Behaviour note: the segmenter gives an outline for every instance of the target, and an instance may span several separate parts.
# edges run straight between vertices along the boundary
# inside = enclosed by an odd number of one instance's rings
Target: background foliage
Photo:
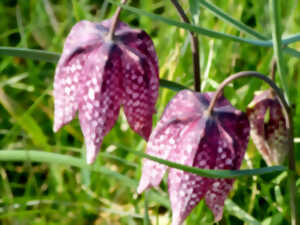
[[[23,162],[0,162],[0,224],[143,224],[145,219],[145,207],[149,212],[149,216],[153,224],[170,224],[170,210],[168,204],[166,181],[162,184],[159,190],[149,192],[145,203],[146,194],[138,197],[135,190],[141,171],[141,159],[119,146],[143,152],[147,143],[130,130],[123,114],[119,118],[116,125],[106,137],[94,167],[85,167],[83,163],[84,158],[83,139],[77,119],[56,134],[52,133],[53,115],[53,108],[52,86],[55,64],[14,57],[0,56],[0,149],[5,150],[39,150],[77,157],[80,168],[72,167],[72,159],[62,157],[58,164],[38,163],[29,161]],[[0,46],[40,49],[55,52],[61,52],[64,39],[73,25],[80,20],[85,19],[99,21],[112,16],[116,7],[107,1],[90,0],[0,0]],[[286,172],[258,176],[238,178],[226,203],[224,217],[228,224],[256,224],[270,225],[289,224],[289,197]],[[223,79],[232,73],[244,70],[256,70],[265,74],[269,73],[273,52],[272,48],[256,46],[224,39],[199,36],[200,40],[201,67],[203,80],[202,87],[203,91],[213,91]],[[192,60],[188,34],[185,30],[151,18],[124,10],[121,15],[121,20],[146,31],[153,38],[159,59],[161,78],[172,80],[191,88],[193,87]],[[254,29],[268,39],[272,39],[268,1],[211,0],[211,2],[236,19]],[[207,8],[194,1],[181,1],[186,11],[192,13],[194,23],[201,27],[241,37],[254,39],[213,15]],[[299,72],[300,68],[299,58],[284,53],[285,77],[294,108],[295,136],[300,136]],[[238,80],[225,90],[225,94],[237,108],[244,110],[252,98],[254,91],[266,87],[257,79]],[[300,4],[297,0],[281,1],[281,26],[284,37],[296,33],[300,26]],[[175,20],[180,20],[170,1],[156,0],[132,0],[131,6]],[[188,218],[186,224],[212,224],[213,216],[202,201]],[[242,168],[257,168],[266,166],[251,141]],[[155,120],[159,118],[166,104],[176,92],[166,89],[161,89],[157,106],[157,113]],[[300,146],[296,143],[298,201],[300,202]],[[288,45],[300,51],[300,42]]]

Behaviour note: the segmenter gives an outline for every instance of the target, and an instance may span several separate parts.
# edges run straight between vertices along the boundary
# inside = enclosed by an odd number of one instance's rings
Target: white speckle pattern
[[[74,57],[70,60],[64,65],[62,66],[63,62],[61,60],[56,70],[54,85],[55,110],[54,115],[55,119],[53,129],[56,132],[63,126],[71,121],[75,116],[76,112],[78,109],[78,104],[79,98],[78,93],[76,89],[80,89],[80,85],[74,81],[80,77],[81,77],[82,71],[81,69],[77,69],[72,71],[69,69],[75,66],[73,65],[80,65],[84,64],[84,59],[85,55],[79,55]]]
[[[151,135],[147,147],[147,153],[163,159],[167,159],[174,162],[205,169],[239,169],[248,142],[249,130],[249,124],[246,115],[234,109],[228,101],[223,97],[219,98],[214,109],[214,117],[203,116],[214,93],[205,93],[201,94],[188,91],[181,91],[173,98],[167,106],[163,115],[156,128]],[[234,179],[218,179],[206,178],[172,168],[170,168],[168,180],[168,186],[172,211],[172,225],[181,225],[187,216],[203,197],[206,203],[213,213],[215,217],[215,221],[219,221],[222,217],[224,202],[232,186]],[[139,193],[153,186],[158,186],[167,168],[167,167],[149,160],[145,159],[143,163],[142,175],[138,189]]]
[[[82,108],[79,112],[80,125],[85,138],[87,150],[89,157],[89,163],[94,161],[102,142],[104,136],[110,131],[118,117],[121,101],[122,91],[120,87],[121,71],[121,66],[120,58],[117,56],[120,54],[118,49],[110,50],[108,54],[107,51],[108,47],[104,45],[103,47],[89,55],[87,64],[84,71],[88,75],[87,79],[90,80],[97,79],[89,84],[85,82],[86,85],[81,89],[82,95],[88,95],[88,98],[82,100],[80,106],[86,106],[86,108]],[[106,62],[101,59],[104,55],[109,55],[109,60]],[[98,65],[100,73],[99,73],[94,65]],[[93,154],[89,153],[90,149],[91,147]],[[98,85],[100,92],[96,91]],[[91,115],[90,118],[85,115]],[[109,108],[109,113],[106,112]]]
[[[123,97],[123,101],[124,111],[129,124],[131,128],[147,140],[149,138],[152,128],[152,116],[155,111],[155,104],[158,96],[159,82],[158,76],[153,68],[151,61],[146,59],[145,55],[135,50],[124,48],[124,53],[122,57],[122,62],[127,63],[122,67],[125,68],[124,75],[123,86],[125,90]]]
[[[76,24],[72,29],[65,42],[63,52],[58,64],[55,75],[54,89],[55,105],[55,119],[53,128],[55,132],[74,118],[78,109],[80,123],[85,139],[87,151],[87,163],[93,163],[101,145],[103,138],[112,127],[117,119],[120,107],[123,103],[127,119],[131,127],[139,134],[147,140],[152,130],[152,116],[155,111],[155,105],[158,95],[159,80],[158,73],[158,65],[152,41],[148,35],[144,32],[136,29],[132,29],[126,24],[119,22],[116,29],[115,34],[118,37],[116,42],[107,42],[105,38],[110,26],[111,20],[106,20],[101,23],[94,23],[87,21],[82,21]]]
[[[183,138],[189,131],[185,125],[185,123],[193,122],[196,118],[191,117],[190,119],[188,116],[191,111],[196,111],[195,107],[197,104],[193,105],[193,104],[188,107],[186,105],[186,101],[192,101],[196,102],[197,100],[191,92],[186,90],[178,93],[171,101],[167,106],[156,128],[152,133],[149,139],[147,147],[147,154],[159,157],[163,159],[170,159],[170,154],[176,150],[179,138]],[[154,162],[150,160],[144,159],[143,162],[143,170],[142,175],[138,189],[139,194],[148,188],[159,185],[162,179],[167,167],[161,164]],[[183,147],[192,155],[193,149],[195,152],[195,144],[197,147],[197,141],[191,143],[187,142],[192,140],[192,136],[187,139],[186,145]],[[185,109],[187,113],[186,115],[182,116],[179,109]],[[158,171],[156,176],[151,176],[150,171],[154,171],[154,170]],[[198,139],[201,136],[196,135]],[[170,142],[169,141],[170,139],[175,140]],[[184,159],[187,161],[187,158]],[[179,116],[177,115],[179,112]]]

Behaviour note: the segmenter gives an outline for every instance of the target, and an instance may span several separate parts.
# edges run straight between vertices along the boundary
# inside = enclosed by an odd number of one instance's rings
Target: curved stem
[[[258,72],[254,71],[244,71],[231,75],[220,84],[216,92],[216,93],[212,99],[208,108],[207,111],[208,114],[211,114],[218,97],[223,91],[224,87],[230,83],[234,80],[244,77],[256,77],[264,81],[269,84],[274,91],[275,91],[279,98],[279,100],[282,106],[284,111],[284,115],[287,122],[287,126],[289,126],[288,122],[289,123],[291,123],[289,116],[289,107],[281,91],[277,86],[271,79],[264,75]]]
[[[117,26],[118,21],[122,8],[119,6],[116,11],[112,20],[112,21],[109,32],[108,32],[107,36],[107,40],[113,40],[115,30]],[[124,4],[128,1],[126,0],[122,0],[121,3],[122,4]]]
[[[243,71],[230,76],[221,83],[216,92],[216,93],[212,99],[209,106],[207,110],[207,114],[210,115],[213,111],[213,109],[219,96],[223,91],[224,87],[230,83],[234,80],[244,77],[255,77],[260,79],[269,84],[278,97],[278,99],[282,107],[284,116],[285,117],[288,139],[288,147],[287,145],[288,150],[289,170],[288,174],[289,174],[290,197],[291,217],[291,225],[297,225],[297,221],[296,212],[297,212],[296,195],[295,169],[294,147],[293,138],[294,140],[293,129],[293,122],[291,116],[291,112],[290,108],[283,95],[281,91],[277,86],[274,81],[262,74],[254,71]]]
[[[191,42],[191,46],[193,58],[193,62],[194,80],[194,87],[195,91],[200,92],[201,90],[201,74],[199,58],[199,43],[197,35],[192,31],[188,31],[190,32]],[[187,16],[184,11],[180,5],[177,0],[171,0],[171,1],[175,7],[183,21],[188,24],[190,24],[190,22]]]

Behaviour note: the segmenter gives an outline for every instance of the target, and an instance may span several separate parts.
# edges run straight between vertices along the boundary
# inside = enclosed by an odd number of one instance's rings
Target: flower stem
[[[120,6],[119,6],[116,11],[113,17],[109,32],[108,33],[106,38],[108,39],[106,40],[113,40],[114,36],[115,29],[116,29],[120,14],[120,13],[122,9]],[[126,0],[122,0],[121,3],[122,4],[124,4],[128,1]]]
[[[282,87],[286,96],[286,100],[290,105],[290,98],[288,86],[286,81],[287,73],[285,66],[285,64],[282,52],[283,46],[281,38],[280,15],[280,4],[279,0],[269,0],[269,5],[272,33],[273,44],[273,48],[275,56],[277,62],[278,72]]]
[[[273,81],[268,77],[260,73],[253,71],[243,71],[230,76],[221,83],[218,88],[215,95],[213,97],[207,110],[207,114],[210,115],[213,111],[216,101],[219,96],[223,91],[224,87],[230,83],[234,80],[244,77],[255,77],[260,79],[269,84],[274,91],[277,95],[280,103],[282,107],[285,119],[288,136],[288,154],[289,166],[288,164],[289,169],[288,174],[289,180],[290,196],[291,218],[291,225],[297,225],[297,219],[296,212],[297,212],[296,195],[295,169],[294,145],[293,140],[294,140],[293,127],[293,122],[291,116],[291,112],[290,108],[283,95],[281,91],[277,86],[274,81]]]
[[[191,42],[191,46],[193,58],[193,62],[194,80],[194,87],[195,91],[200,92],[201,90],[201,75],[199,55],[199,43],[197,35],[192,31],[188,31],[190,32]],[[180,16],[185,23],[190,24],[189,18],[188,18],[183,9],[180,5],[177,0],[171,0],[171,1],[178,12]]]

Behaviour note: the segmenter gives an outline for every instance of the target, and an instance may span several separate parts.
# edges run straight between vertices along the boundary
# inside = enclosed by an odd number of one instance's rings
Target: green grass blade
[[[119,144],[115,145],[122,149],[134,154],[139,157],[148,159],[168,166],[169,167],[175,168],[199,175],[201,176],[213,178],[236,178],[244,176],[248,176],[259,175],[276,172],[281,172],[286,170],[287,169],[283,166],[275,166],[256,169],[234,170],[213,170],[201,169],[194,167],[187,166],[158,158],[144,153],[142,152],[133,150]]]
[[[295,57],[300,58],[300,52],[294,49],[287,47],[289,48],[284,48],[283,50],[284,52],[289,54],[290,55]]]
[[[68,166],[72,166],[84,169],[86,168],[92,171],[99,172],[127,183],[131,187],[136,188],[137,183],[127,177],[103,167],[92,165],[91,166],[86,164],[85,160],[78,158],[72,156],[54,153],[42,151],[26,150],[0,150],[0,161],[6,162],[9,161],[15,162],[18,161],[25,161],[29,160],[32,162],[36,162],[54,164],[62,164]]]
[[[229,40],[241,43],[246,43],[258,46],[265,47],[271,47],[273,44],[271,40],[256,40],[244,38],[239,37],[221,32],[219,32],[203,28],[190,24],[189,24],[182,22],[177,21],[152,13],[133,7],[126,5],[121,4],[118,2],[111,0],[106,0],[109,2],[116,5],[120,6],[126,10],[127,10],[142,16],[146,16],[152,19],[157,20],[158,20],[167,24],[179,27],[188,30],[198,33],[198,34],[218,39]]]
[[[292,35],[282,40],[282,44],[284,45],[288,45],[293,43],[296,42],[300,41],[300,34],[294,34],[296,35]]]
[[[95,165],[87,165],[85,161],[82,159],[67,155],[63,155],[61,154],[42,151],[28,150],[0,150],[0,161],[5,162],[15,162],[19,161],[24,162],[30,160],[31,162],[35,162],[53,164],[61,164],[67,166],[71,166],[83,169],[87,169],[94,172],[98,172],[111,178],[116,179],[120,181],[128,187],[136,189],[138,184],[138,182],[123,175],[108,169],[108,168]],[[149,192],[149,198],[155,201],[168,208],[169,208],[169,202],[167,198],[151,190]]]
[[[47,51],[31,49],[24,48],[6,47],[0,47],[0,55],[11,56],[16,56],[18,57],[31,59],[41,61],[52,62],[56,63],[58,60],[60,56],[58,53],[51,52]]]
[[[261,223],[238,206],[236,203],[229,199],[228,198],[225,202],[225,208],[228,213],[240,219],[246,223],[248,225],[261,225]]]
[[[34,144],[47,150],[49,150],[48,139],[46,135],[43,131],[38,122],[28,113],[14,100],[9,96],[6,93],[1,87],[0,89],[0,103],[17,123],[23,129],[24,129],[31,139]],[[13,127],[12,130],[14,130]]]
[[[282,48],[281,34],[280,27],[280,10],[279,1],[277,0],[269,0],[269,4],[271,20],[272,32],[272,37],[274,44],[273,48],[277,63],[278,72],[280,79],[282,87],[286,96],[286,99],[288,103],[290,103],[289,92],[289,91],[286,80],[287,75],[283,59]]]
[[[120,6],[125,9],[139,15],[146,16],[154,20],[158,20],[167,24],[179,27],[188,30],[198,33],[198,34],[218,39],[229,40],[241,43],[246,43],[259,46],[267,47],[272,46],[272,42],[270,41],[255,40],[244,38],[243,38],[228,34],[207,29],[199,27],[194,25],[181,22],[174,20],[152,13],[133,7],[127,5],[123,5],[118,2],[116,2],[112,0],[106,0],[109,2],[116,5]]]
[[[26,121],[23,123],[27,124],[26,123],[31,120],[32,117],[31,114],[37,107],[42,101],[47,94],[50,89],[48,89],[44,91],[34,102],[25,112],[23,112],[19,119],[19,121]],[[1,143],[3,144],[7,142],[11,136],[15,133],[20,125],[23,125],[20,123],[15,123],[13,126],[0,142]],[[30,128],[30,126],[25,126],[29,128],[29,132],[33,132]],[[36,141],[35,138],[34,141]],[[47,148],[48,150],[48,145]],[[40,141],[39,139],[38,141]]]
[[[29,160],[35,162],[55,163],[73,166],[81,168],[87,168],[93,171],[97,171],[105,174],[110,175],[127,182],[131,183],[132,188],[135,184],[130,179],[118,173],[113,172],[104,167],[100,167],[93,165],[87,165],[84,160],[76,158],[71,156],[48,152],[41,151],[27,150],[0,150],[0,161],[25,161]],[[277,172],[281,172],[286,170],[286,168],[282,166],[277,166],[261,168],[257,169],[237,170],[209,170],[186,166],[162,159],[148,155],[144,153],[128,149],[124,147],[120,147],[123,149],[136,155],[140,157],[149,159],[156,162],[166,165],[170,167],[179,169],[196,174],[202,176],[214,178],[236,178],[244,176],[260,175],[270,173]]]
[[[166,88],[167,88],[174,91],[179,91],[181,90],[188,89],[188,88],[180,84],[170,81],[164,79],[160,79],[160,86]]]
[[[148,211],[149,209],[148,203],[149,197],[148,191],[145,191],[144,198],[144,218],[143,225],[151,225],[151,221],[150,220]]]
[[[211,12],[213,14],[220,19],[232,25],[239,30],[258,39],[264,40],[268,40],[268,38],[262,35],[254,30],[243,23],[237,20],[236,20],[232,17],[219,8],[215,6],[215,5],[204,0],[192,0],[194,1],[198,1],[200,5]]]

